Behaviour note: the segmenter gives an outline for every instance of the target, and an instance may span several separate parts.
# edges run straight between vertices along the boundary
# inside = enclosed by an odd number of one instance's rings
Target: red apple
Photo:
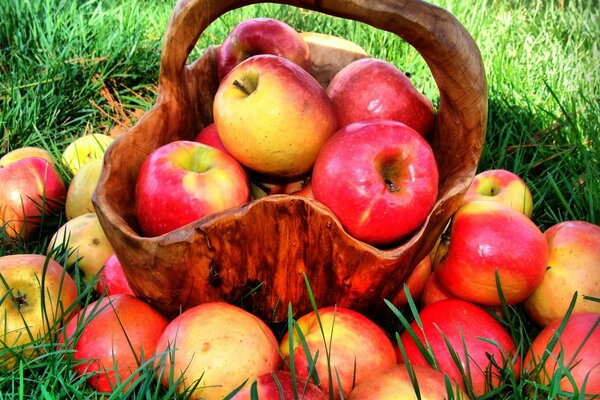
[[[210,123],[210,124],[203,128],[194,139],[194,141],[208,145],[217,148],[226,152],[228,152],[223,145],[221,140],[219,136],[214,123]]]
[[[105,292],[109,295],[122,294],[127,294],[135,296],[135,294],[132,290],[125,276],[122,265],[114,252],[105,263],[103,268],[98,274],[98,279],[95,288],[96,293],[101,294]]]
[[[395,364],[396,358],[394,347],[383,329],[361,314],[350,309],[339,307],[328,307],[318,310],[321,325],[324,333],[324,338],[315,311],[311,312],[298,319],[297,324],[304,337],[312,358],[318,353],[315,370],[319,377],[322,392],[335,399],[340,399],[340,389],[346,398],[354,384],[359,384],[374,371]],[[298,332],[292,331],[293,344],[292,348],[295,372],[300,377],[307,378],[310,363],[302,345]],[[284,335],[280,344],[280,350],[289,362],[290,347],[289,332]],[[327,351],[330,351],[330,362],[332,374],[330,385],[327,357]]]
[[[481,172],[475,176],[464,197],[465,202],[480,200],[496,201],[511,207],[530,218],[531,218],[533,207],[533,202],[531,193],[526,183],[517,175],[510,171],[502,169],[495,169]]]
[[[236,160],[224,151],[192,141],[175,141],[160,147],[151,153],[142,165],[137,179],[135,211],[143,234],[147,236],[158,236],[197,220],[212,213],[243,204],[249,200],[249,188],[246,173]]]
[[[466,301],[458,299],[447,299],[432,304],[422,309],[419,316],[423,329],[419,328],[415,320],[410,324],[420,342],[427,348],[426,340],[431,347],[432,352],[439,370],[447,374],[464,389],[464,383],[459,369],[453,360],[445,340],[447,340],[460,359],[460,363],[466,375],[470,379],[473,392],[478,396],[483,395],[488,389],[486,382],[486,374],[491,373],[491,382],[494,387],[498,385],[498,368],[491,362],[490,357],[501,367],[505,365],[514,369],[514,374],[518,376],[518,362],[513,362],[513,355],[516,349],[512,338],[502,325],[491,315],[482,308]],[[412,365],[429,365],[407,330],[400,335],[401,342],[405,349],[408,360]]]
[[[491,306],[501,306],[496,280],[498,274],[502,291],[507,304],[515,304],[521,302],[531,295],[542,280],[548,262],[548,246],[542,232],[530,219],[512,208],[498,202],[474,201],[465,204],[454,215],[451,227],[448,250],[436,271],[440,284],[455,296],[479,304]]]
[[[281,178],[265,176],[260,174],[254,173],[249,173],[250,184],[251,198],[254,200],[270,195],[279,194],[283,193],[284,182]]]
[[[51,154],[46,150],[42,148],[33,146],[25,146],[10,151],[0,158],[0,167],[4,167],[14,162],[24,158],[33,157],[37,157],[42,158],[46,160],[55,168],[54,160]]]
[[[525,358],[524,365],[533,376],[534,380],[543,385],[548,385],[555,380],[551,379],[555,373],[561,374],[560,389],[568,393],[572,393],[577,389],[581,395],[585,393],[585,399],[597,398],[600,394],[600,313],[582,313],[571,315],[556,344],[550,348],[549,343],[552,339],[559,335],[558,328],[563,319],[557,320],[545,327],[532,342],[530,350]],[[569,371],[559,372],[559,368],[565,368]]]
[[[424,307],[439,301],[451,298],[456,298],[451,293],[440,284],[435,271],[433,271],[428,278],[425,284],[421,298],[421,306]]]
[[[406,75],[390,62],[374,58],[363,58],[350,63],[336,74],[327,88],[327,92],[332,100],[338,121],[338,125],[342,127],[352,123],[382,119],[399,121],[407,125],[425,137],[431,129],[434,118],[434,110],[431,101],[416,89]]]
[[[48,161],[39,157],[26,157],[10,163],[4,167],[0,167],[0,181],[2,186],[0,192],[0,229],[10,238],[19,237],[23,239],[29,238],[39,226],[43,215],[63,209],[67,191],[62,179]]]
[[[405,282],[411,296],[415,304],[419,302],[423,293],[425,286],[432,272],[429,254],[417,265],[408,277]],[[391,301],[398,308],[404,307],[408,305],[408,300],[403,286]]]
[[[312,193],[310,186],[311,174],[289,180],[283,184],[282,192],[286,194],[303,195],[307,194]]]
[[[233,28],[219,49],[217,60],[217,74],[221,81],[229,71],[246,59],[259,54],[270,54],[285,58],[308,71],[310,67],[310,54],[309,47],[300,34],[287,24],[281,21],[269,18],[252,18],[241,22]]]
[[[259,173],[272,176],[293,177],[307,173],[312,167],[321,147],[336,129],[336,120],[331,103],[325,91],[311,75],[297,65],[281,57],[270,55],[259,55],[250,58],[239,64],[223,79],[215,95],[213,107],[214,121],[224,146],[240,163]]]
[[[553,226],[543,232],[549,248],[548,266],[541,282],[531,296],[523,302],[526,313],[540,326],[545,326],[565,315],[575,292],[579,293],[573,312],[589,312],[600,313],[600,302],[585,298],[585,296],[600,298],[600,226],[583,221],[564,221]]]
[[[387,245],[397,241],[417,228],[425,221],[437,198],[438,173],[436,161],[428,143],[412,129],[397,121],[373,121],[351,124],[338,131],[321,149],[312,173],[312,188],[316,199],[330,208],[351,236],[374,245]]]
[[[258,376],[255,380],[258,398],[261,400],[267,400],[294,399],[294,391],[298,394],[298,399],[311,400],[327,400],[327,396],[312,382],[307,383],[305,379],[296,376],[296,385],[295,388],[291,373],[287,371],[275,371]],[[230,400],[250,400],[252,392],[252,384],[249,383],[233,396]]]

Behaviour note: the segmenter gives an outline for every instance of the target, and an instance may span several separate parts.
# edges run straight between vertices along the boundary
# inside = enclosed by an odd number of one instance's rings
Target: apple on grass
[[[294,393],[297,393],[299,399],[310,400],[326,400],[329,398],[315,384],[311,382],[296,376],[295,387],[291,372],[286,371],[274,371],[258,376],[255,381],[246,385],[229,400],[251,400],[253,391],[256,390],[256,394],[260,400],[267,400],[294,399]],[[252,389],[254,384],[257,389]]]
[[[123,271],[123,267],[114,252],[107,260],[99,273],[95,288],[96,293],[100,295],[106,291],[107,295],[122,294],[127,294],[135,296],[135,294],[132,290]]]
[[[10,238],[19,238],[26,240],[36,231],[44,215],[58,211],[63,208],[67,191],[64,183],[56,171],[48,161],[39,157],[27,157],[10,163],[0,169],[0,181],[2,186],[0,192],[0,229]]]
[[[159,236],[213,213],[240,205],[248,201],[249,197],[248,179],[242,166],[229,154],[221,150],[197,142],[181,140],[169,143],[158,148],[149,155],[141,166],[136,185],[135,211],[143,234],[147,236]]]
[[[325,142],[336,130],[336,119],[330,100],[325,91],[311,75],[297,65],[281,57],[272,55],[256,55],[237,65],[221,82],[214,98],[213,109],[214,121],[221,140],[226,149],[243,165],[254,171],[264,175],[286,177],[296,177],[308,172],[312,167],[319,151]]]
[[[524,303],[524,308],[528,316],[539,325],[543,327],[564,316],[567,311],[574,293],[578,293],[577,301],[574,307],[574,312],[589,312],[600,313],[600,302],[588,298],[600,298],[600,226],[584,221],[563,221],[549,228],[543,233],[549,248],[549,256],[546,269],[542,280],[533,293]]]
[[[219,49],[217,60],[217,73],[220,80],[239,63],[253,56],[261,54],[269,54],[282,57],[298,65],[308,71],[310,67],[310,54],[309,47],[300,34],[287,24],[279,20],[268,18],[251,18],[241,22],[233,28]]]
[[[408,290],[414,303],[418,304],[423,294],[425,286],[432,271],[430,257],[429,255],[422,260],[417,265],[409,275],[405,282],[406,287]],[[391,303],[398,308],[404,307],[408,305],[408,299],[403,285],[393,298],[391,299]]]
[[[433,124],[434,116],[434,109],[431,101],[414,87],[409,78],[393,64],[384,60],[373,58],[362,58],[349,64],[338,72],[327,87],[327,93],[332,101],[340,128],[355,122],[378,120],[394,120],[404,123],[422,135],[427,136]]]
[[[155,363],[157,375],[165,387],[176,385],[177,393],[183,393],[191,399],[220,400],[246,381],[250,384],[257,377],[278,369],[281,359],[277,349],[277,342],[273,333],[265,323],[255,316],[236,306],[222,302],[209,302],[188,309],[171,321],[159,339],[156,350],[158,356]]]
[[[101,173],[103,160],[97,159],[90,161],[81,167],[72,179],[67,191],[65,207],[65,214],[68,221],[78,216],[96,211],[92,203],[92,195],[95,189]]]
[[[59,342],[68,349],[74,350],[72,357],[74,358],[73,369],[78,375],[87,377],[87,383],[99,392],[112,393],[118,386],[123,392],[130,386],[144,367],[142,365],[153,357],[158,339],[168,324],[168,320],[152,307],[136,297],[125,294],[108,296],[90,304],[75,317],[70,320],[65,328],[64,334],[60,336]]]
[[[291,344],[289,331],[285,334],[280,343],[280,350],[288,362],[291,360],[289,353],[293,353],[293,365],[297,376],[308,379],[309,375],[309,370],[313,365],[313,361],[318,351],[318,356],[313,368],[318,375],[322,392],[331,398],[339,400],[341,391],[346,398],[354,384],[358,385],[373,372],[396,363],[396,357],[394,348],[385,331],[365,316],[355,311],[341,307],[327,307],[318,310],[318,318],[314,311],[304,315],[297,320],[297,325],[303,336],[310,353],[310,358],[306,353],[298,332],[293,329]],[[328,354],[330,361],[330,369],[328,365]]]
[[[398,241],[421,225],[425,220],[437,199],[438,183],[438,170],[432,149],[422,136],[401,122],[385,120],[349,124],[335,133],[321,149],[314,166],[311,182],[315,199],[328,206],[351,236],[373,245],[388,245]]]
[[[517,175],[510,171],[502,169],[485,170],[476,175],[464,196],[464,201],[467,202],[478,200],[496,201],[511,207],[531,219],[533,207],[533,202],[531,193],[526,183]]]
[[[425,284],[421,298],[421,307],[424,307],[439,301],[451,298],[457,298],[452,294],[440,284],[438,279],[436,271],[432,271]]]
[[[24,158],[31,157],[37,157],[42,158],[46,160],[51,164],[53,168],[55,167],[53,158],[48,151],[42,148],[33,146],[28,146],[19,148],[10,151],[0,158],[0,167],[4,167],[14,162]]]
[[[114,138],[110,136],[102,134],[89,134],[77,138],[66,147],[62,155],[62,162],[74,176],[82,166],[94,159],[102,159],[108,147],[114,140]]]
[[[15,354],[20,354],[24,360],[37,356],[43,349],[39,341],[49,341],[49,336],[71,312],[75,312],[77,308],[76,302],[78,295],[77,288],[74,281],[55,260],[38,254],[16,254],[0,256],[0,370],[13,368],[17,360]]]

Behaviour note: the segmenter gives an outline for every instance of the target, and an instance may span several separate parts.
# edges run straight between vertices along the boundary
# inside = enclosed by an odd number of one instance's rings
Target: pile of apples
[[[216,301],[192,307],[170,321],[134,294],[94,212],[90,197],[99,177],[104,151],[113,139],[105,135],[86,135],[74,141],[63,153],[61,162],[73,176],[68,189],[58,174],[52,157],[40,148],[19,148],[0,158],[0,220],[4,248],[10,251],[12,240],[31,240],[48,214],[64,212],[68,221],[51,237],[46,254],[14,254],[0,257],[0,370],[13,369],[19,360],[39,357],[48,342],[68,350],[76,373],[86,376],[88,384],[100,392],[122,391],[135,384],[141,369],[152,368],[158,381],[194,398],[221,399],[237,389],[234,399],[248,399],[255,392],[262,399],[294,398],[294,390],[308,399],[416,398],[415,384],[422,398],[447,398],[449,389],[458,398],[483,396],[501,383],[500,370],[513,369],[513,375],[546,385],[561,361],[571,372],[559,382],[563,391],[600,394],[600,304],[586,297],[600,298],[600,226],[581,221],[564,221],[542,233],[532,220],[533,198],[524,180],[507,170],[488,170],[476,175],[459,208],[433,250],[407,278],[405,290],[387,301],[400,320],[396,336],[359,312],[329,305],[289,321],[289,329],[280,339],[266,322],[234,305]],[[426,138],[434,117],[431,103],[407,82],[405,75],[385,61],[365,58],[349,64],[324,89],[310,74],[308,47],[300,34],[280,21],[254,18],[238,25],[223,43],[218,60],[221,83],[214,100],[215,123],[203,129],[193,141],[175,141],[154,151],[142,166],[136,189],[136,210],[144,235],[157,236],[210,214],[271,193],[286,193],[310,197],[330,207],[350,234],[375,246],[395,243],[423,222],[437,196],[437,168]],[[528,349],[518,349],[503,321],[506,306],[520,306],[541,331]],[[97,301],[82,305],[76,277],[94,286]],[[70,275],[54,258],[66,251]],[[569,307],[573,311],[560,336],[555,334]],[[418,318],[409,317],[411,305]]]

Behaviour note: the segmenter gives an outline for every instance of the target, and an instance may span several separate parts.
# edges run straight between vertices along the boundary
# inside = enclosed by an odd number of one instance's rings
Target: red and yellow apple
[[[415,304],[418,304],[423,294],[424,290],[432,271],[430,257],[428,254],[421,262],[420,261],[405,281],[406,286]],[[396,307],[400,308],[408,305],[408,300],[403,286],[392,299],[391,301]]]
[[[20,160],[24,158],[33,157],[38,157],[44,159],[50,163],[54,168],[54,160],[48,151],[42,148],[33,146],[27,146],[19,148],[10,151],[0,158],[0,167],[4,167],[16,161]]]
[[[294,393],[297,393],[299,399],[310,400],[327,400],[328,398],[314,383],[308,382],[304,379],[296,376],[296,386],[289,371],[273,371],[261,375],[255,379],[255,382],[249,383],[233,396],[231,400],[252,400],[252,385],[256,382],[256,391],[257,395],[260,400],[267,400],[294,399]]]
[[[438,282],[436,271],[432,271],[425,284],[421,298],[421,306],[424,307],[439,301],[451,298],[457,297],[453,295]]]
[[[101,173],[103,161],[102,159],[96,159],[90,161],[82,166],[72,179],[67,191],[65,206],[65,210],[67,221],[81,215],[96,212],[92,202],[92,195],[95,189]]]
[[[123,267],[116,255],[113,253],[107,260],[99,273],[95,288],[96,293],[100,295],[105,292],[109,295],[122,294],[127,294],[135,296],[135,294],[132,290],[123,271]]]
[[[194,141],[208,145],[217,148],[226,152],[228,152],[223,145],[218,133],[216,127],[214,123],[210,123],[202,129],[194,139]]]

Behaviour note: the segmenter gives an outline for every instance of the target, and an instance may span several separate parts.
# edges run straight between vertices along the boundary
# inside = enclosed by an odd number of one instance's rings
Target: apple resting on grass
[[[390,62],[374,58],[363,58],[350,63],[336,74],[327,88],[327,92],[332,101],[340,128],[354,122],[359,122],[384,119],[402,122],[412,128],[420,134],[426,137],[431,129],[434,118],[434,109],[430,100],[416,89],[406,75]]]
[[[545,326],[565,315],[574,294],[577,290],[578,294],[577,302],[574,307],[574,312],[591,312],[600,313],[600,302],[582,296],[600,298],[600,226],[583,221],[564,221],[553,226],[544,232],[549,248],[548,267],[545,272],[542,281],[533,293],[524,303],[525,311],[529,317],[541,326]]]
[[[498,202],[482,201],[473,201],[462,206],[455,214],[452,221],[448,250],[436,271],[440,284],[455,296],[479,304],[491,306],[501,306],[495,275],[499,276],[501,289],[507,304],[515,304],[523,301],[530,296],[543,279],[548,259],[548,246],[542,232],[530,219],[512,208]]]
[[[79,216],[88,213],[94,213],[95,209],[92,203],[92,195],[95,189],[101,173],[103,161],[102,159],[96,159],[90,161],[81,167],[81,168],[74,176],[68,188],[66,197],[65,210],[67,221]]]
[[[306,342],[312,359],[318,351],[318,357],[314,368],[319,377],[322,391],[328,396],[333,395],[334,399],[340,399],[340,390],[346,398],[354,384],[359,384],[373,372],[396,363],[396,357],[394,347],[385,332],[376,324],[361,314],[349,309],[340,307],[329,307],[317,310],[325,337],[324,338],[316,315],[314,311],[303,316],[297,320],[298,326]],[[295,372],[300,377],[307,378],[309,368],[313,363],[309,360],[302,344],[298,333],[294,330],[292,336],[292,348]],[[290,337],[289,332],[284,335],[280,344],[280,352],[290,361]],[[326,351],[329,351],[332,375],[330,378]]]
[[[298,398],[305,400],[326,400],[329,398],[315,384],[299,377],[296,377],[296,387],[295,391],[291,373],[287,371],[273,371],[256,377],[256,392],[259,400],[279,400],[283,398],[285,400],[290,400],[294,399],[294,392],[298,393]],[[230,399],[233,400],[252,400],[252,386],[255,382],[251,382],[245,386]]]
[[[95,288],[96,293],[100,295],[105,291],[108,295],[123,294],[129,294],[135,297],[135,294],[130,287],[123,270],[122,265],[115,254],[113,253],[104,264],[104,266],[98,275],[98,279]]]
[[[214,98],[213,111],[215,124],[221,140],[226,149],[243,165],[261,174],[288,177],[298,176],[310,171],[321,147],[336,129],[336,120],[330,100],[325,91],[311,75],[297,65],[281,57],[270,55],[259,55],[250,58],[237,65],[221,82]]]
[[[358,239],[373,245],[387,245],[397,241],[417,228],[425,221],[437,198],[438,174],[437,164],[429,144],[414,130],[397,121],[373,121],[351,124],[336,132],[321,150],[315,163],[311,180],[314,197],[332,210],[348,233]]]
[[[475,176],[464,197],[465,202],[480,200],[496,201],[511,207],[531,219],[533,207],[533,202],[531,193],[525,182],[513,172],[501,169],[482,171]]]
[[[102,159],[108,147],[115,140],[111,136],[100,134],[89,134],[77,138],[66,147],[62,155],[62,162],[70,171],[75,176],[81,167],[92,160],[97,159]]]
[[[0,181],[1,185],[0,196],[0,228],[8,237],[13,238],[19,237],[24,240],[28,239],[38,228],[43,215],[57,211],[63,208],[67,190],[61,178],[49,162],[41,157],[27,157],[10,163],[4,167],[0,167]]]
[[[73,369],[80,375],[86,375],[88,384],[100,392],[112,392],[128,378],[139,373],[139,367],[153,356],[158,339],[167,325],[169,321],[150,306],[136,297],[123,294],[103,298],[90,304],[66,325],[65,332],[59,339],[60,344],[67,342],[66,347],[74,350],[73,357],[75,361]],[[121,386],[123,392],[132,384],[133,380]]]
[[[415,305],[419,302],[423,293],[426,284],[432,272],[431,265],[430,256],[428,255],[416,266],[405,282],[407,288]],[[403,286],[390,301],[398,308],[404,307],[408,305],[408,300]]]
[[[64,270],[61,265],[52,259],[38,254],[18,254],[0,257],[0,326],[0,370],[13,368],[16,361],[14,353],[22,355],[25,361],[38,355],[43,348],[40,344],[40,339],[45,342],[49,340],[47,336],[51,330],[57,329],[63,318],[67,317],[67,313],[76,311],[77,289],[74,281]]]
[[[300,34],[287,24],[279,20],[268,18],[250,18],[236,25],[220,47],[217,58],[217,74],[221,81],[230,70],[246,59],[259,54],[270,54],[285,58],[308,71],[310,67],[310,56],[309,47]]]
[[[175,141],[160,147],[151,153],[142,164],[137,180],[135,210],[143,234],[147,236],[158,236],[178,228],[215,212],[238,206],[249,200],[249,189],[247,176],[240,164],[231,156],[225,152],[216,148],[192,141]]]
[[[0,158],[0,167],[4,167],[14,162],[24,158],[31,157],[37,157],[42,158],[46,160],[54,167],[55,167],[53,158],[48,151],[42,148],[37,147],[33,146],[28,146],[19,148],[10,151]]]

